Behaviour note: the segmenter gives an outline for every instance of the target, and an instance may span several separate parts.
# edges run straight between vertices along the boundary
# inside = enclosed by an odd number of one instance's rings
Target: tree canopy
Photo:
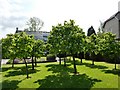
[[[84,51],[83,44],[85,40],[84,41],[85,35],[85,34],[81,28],[77,25],[75,25],[75,21],[73,20],[69,20],[71,21],[64,21],[64,22],[63,26],[62,24],[58,24],[57,26],[53,26],[52,28],[52,32],[51,30],[50,35],[48,39],[48,43],[50,44],[52,49],[51,48],[52,53],[57,54],[61,54],[74,56],[73,57],[74,64],[75,74],[77,73],[75,61],[74,55],[77,53],[79,53],[83,51]]]
[[[61,24],[56,25],[58,26],[53,26],[52,28],[52,32],[51,30],[50,35],[48,39],[48,43],[51,44],[52,51],[56,54],[61,53],[72,54],[76,54],[74,53],[82,51],[82,45],[84,44],[82,44],[84,40],[85,36],[85,34],[81,28],[77,25],[76,26],[74,20],[71,20],[67,22],[67,20],[66,22],[65,20],[63,25]]]

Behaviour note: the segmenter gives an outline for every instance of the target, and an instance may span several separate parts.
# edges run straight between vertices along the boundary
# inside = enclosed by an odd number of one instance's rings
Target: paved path
[[[1,64],[6,64],[7,63],[9,59],[2,59]]]

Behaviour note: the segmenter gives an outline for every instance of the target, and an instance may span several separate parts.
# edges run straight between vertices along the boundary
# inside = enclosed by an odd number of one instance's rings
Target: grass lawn
[[[60,66],[58,62],[46,63],[41,63],[37,64],[37,66],[34,71],[32,70],[31,69],[31,65],[29,65],[29,74],[30,78],[27,79],[26,76],[25,69],[25,65],[23,64],[16,64],[14,68],[11,68],[11,65],[2,65],[2,88],[9,88],[13,89],[22,88],[88,88],[88,90],[92,90],[94,88],[118,88],[118,75],[120,75],[120,69],[117,68],[117,70],[113,70],[114,66],[114,64],[110,64],[103,62],[95,62],[95,65],[93,66],[91,65],[91,61],[83,60],[83,62],[81,65],[79,60],[77,60],[77,70],[79,73],[79,75],[74,75],[73,73],[74,71],[72,62],[67,62],[67,67],[63,67],[63,62]]]

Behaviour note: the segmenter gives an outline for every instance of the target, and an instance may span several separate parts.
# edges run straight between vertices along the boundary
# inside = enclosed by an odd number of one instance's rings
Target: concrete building
[[[44,41],[45,43],[48,39],[48,35],[49,37],[50,32],[42,31],[24,31],[29,35],[34,35],[34,37],[37,41],[39,39]],[[16,28],[16,32],[14,33],[18,33],[23,32],[22,30],[18,30],[18,28]]]
[[[116,13],[108,19],[103,23],[103,31],[106,32],[113,32],[111,33],[116,34],[116,39],[120,39],[120,11],[119,11]]]

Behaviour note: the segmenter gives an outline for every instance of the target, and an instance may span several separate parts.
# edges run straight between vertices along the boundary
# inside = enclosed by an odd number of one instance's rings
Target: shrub
[[[55,55],[51,54],[48,54],[47,57],[47,61],[55,61],[55,57],[56,59]]]

